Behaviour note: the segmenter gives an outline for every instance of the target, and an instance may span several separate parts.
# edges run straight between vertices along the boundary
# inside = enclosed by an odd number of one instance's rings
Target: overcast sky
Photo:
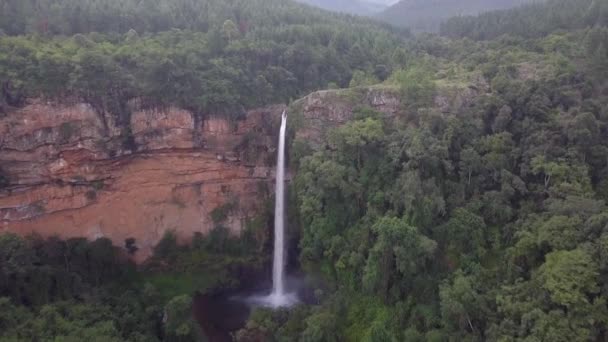
[[[397,0],[366,0],[369,2],[377,3],[382,4],[391,5],[399,1]]]

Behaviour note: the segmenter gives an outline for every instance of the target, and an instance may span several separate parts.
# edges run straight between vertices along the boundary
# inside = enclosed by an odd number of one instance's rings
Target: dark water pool
[[[270,284],[263,284],[260,286],[237,291],[228,291],[215,294],[195,294],[194,299],[193,312],[196,319],[205,333],[212,342],[229,342],[233,341],[232,334],[244,327],[252,311],[257,306],[249,299],[256,297],[267,295],[270,293]],[[287,287],[291,292],[296,293],[300,303],[310,304],[313,300],[312,290],[306,286],[303,275],[291,275],[286,278]]]

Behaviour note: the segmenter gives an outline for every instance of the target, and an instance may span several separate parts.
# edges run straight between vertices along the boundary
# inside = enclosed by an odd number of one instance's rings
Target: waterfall
[[[285,283],[285,265],[287,250],[285,246],[285,140],[287,120],[287,116],[285,111],[283,111],[279,139],[276,172],[275,201],[274,243],[272,278],[273,284],[271,293],[261,296],[257,295],[251,296],[246,299],[251,305],[258,305],[276,308],[283,307],[287,307],[295,304],[299,301],[295,292],[289,293]]]
[[[284,207],[285,195],[284,191],[285,183],[285,138],[287,118],[285,110],[282,114],[282,121],[280,130],[276,171],[275,202],[274,238],[273,274],[273,286],[272,297],[276,299],[279,305],[285,295],[284,278],[286,253],[285,244],[285,222],[284,218],[285,206]]]

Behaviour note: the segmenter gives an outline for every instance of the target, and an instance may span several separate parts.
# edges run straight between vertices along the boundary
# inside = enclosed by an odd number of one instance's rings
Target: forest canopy
[[[119,1],[115,0],[92,1],[88,0],[36,1],[7,0],[0,5],[0,68],[0,82],[2,86],[2,103],[16,107],[27,97],[39,96],[51,99],[60,99],[73,96],[93,104],[98,110],[124,116],[127,101],[137,98],[150,105],[177,105],[201,114],[241,113],[243,109],[274,103],[284,103],[314,90],[326,88],[331,83],[346,88],[354,71],[372,73],[376,70],[389,70],[399,67],[399,46],[403,45],[404,32],[362,18],[333,14],[289,1],[273,0],[210,1],[200,0]]]

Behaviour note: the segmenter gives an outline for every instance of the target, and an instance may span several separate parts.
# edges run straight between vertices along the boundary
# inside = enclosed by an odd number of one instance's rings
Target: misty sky
[[[380,4],[391,5],[399,1],[397,0],[368,0],[366,1]]]

